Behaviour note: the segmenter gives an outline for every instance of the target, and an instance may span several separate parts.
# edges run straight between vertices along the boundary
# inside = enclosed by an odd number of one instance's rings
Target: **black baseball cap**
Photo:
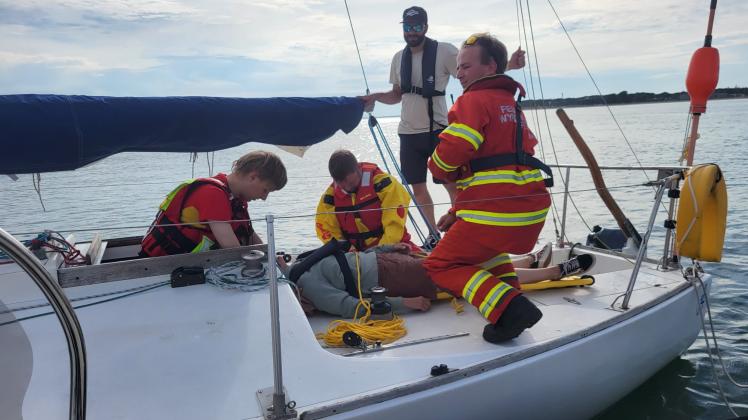
[[[426,11],[422,8],[417,6],[413,6],[404,10],[402,18],[404,20],[400,23],[411,23],[415,24],[422,23],[427,23],[428,19]]]

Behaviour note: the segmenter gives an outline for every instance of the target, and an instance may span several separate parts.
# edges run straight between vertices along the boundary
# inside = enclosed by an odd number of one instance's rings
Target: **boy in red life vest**
[[[523,96],[524,89],[504,73],[507,62],[506,47],[490,34],[476,34],[467,39],[458,53],[458,77],[465,91],[448,113],[449,126],[440,134],[440,141],[428,164],[434,177],[457,184],[458,192],[453,209],[438,222],[438,228],[448,232],[423,265],[437,286],[465,299],[477,308],[490,324],[485,326],[483,336],[487,341],[496,343],[512,339],[539,321],[542,316],[541,311],[519,292],[517,275],[508,254],[523,254],[529,252],[538,239],[550,205],[550,198],[542,172],[550,173],[548,167],[532,156],[537,141],[529,129],[514,96],[517,91]]]
[[[270,192],[282,189],[287,181],[286,169],[278,156],[272,153],[263,151],[257,151],[246,154],[233,163],[232,171],[229,175],[221,173],[209,178],[199,178],[186,181],[171,192],[163,202],[153,224],[142,241],[141,256],[150,257],[186,253],[194,253],[213,249],[234,247],[262,243],[260,237],[254,232],[247,209],[247,202],[258,199],[265,200]],[[187,225],[168,226],[182,223],[191,223]]]
[[[363,162],[359,163],[353,154],[347,150],[339,150],[330,155],[329,168],[333,181],[322,196],[318,205],[315,226],[318,238],[325,244],[333,238],[341,241],[346,240],[357,250],[362,251],[377,245],[387,245],[405,242],[415,253],[422,250],[410,241],[410,236],[405,226],[410,198],[406,190],[399,182],[372,163]]]

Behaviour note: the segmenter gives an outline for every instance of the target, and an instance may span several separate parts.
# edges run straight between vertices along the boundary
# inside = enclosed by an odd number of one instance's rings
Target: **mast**
[[[712,32],[716,8],[717,0],[711,0],[708,25],[703,47],[696,50],[692,56],[687,75],[686,84],[691,101],[690,112],[693,116],[689,139],[681,161],[685,158],[688,166],[692,166],[695,150],[695,144],[698,137],[698,130],[700,115],[706,112],[706,104],[709,97],[714,91],[718,83],[719,67],[719,53],[717,49],[712,47]]]

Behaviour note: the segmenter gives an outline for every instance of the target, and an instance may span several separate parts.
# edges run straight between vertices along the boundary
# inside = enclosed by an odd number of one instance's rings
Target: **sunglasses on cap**
[[[410,32],[421,32],[425,29],[425,25],[421,23],[419,24],[410,24],[404,23],[403,26],[403,31],[407,33]]]
[[[476,43],[482,46],[486,42],[482,40],[485,38],[483,38],[485,34],[474,34],[467,38],[463,45],[467,46],[471,46],[476,44]]]

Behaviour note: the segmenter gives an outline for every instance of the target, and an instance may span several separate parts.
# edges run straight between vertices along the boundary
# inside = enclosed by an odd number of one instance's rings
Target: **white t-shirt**
[[[416,94],[403,94],[402,99],[401,119],[398,129],[399,134],[412,134],[429,132],[428,102],[426,98]],[[457,70],[456,60],[459,49],[448,43],[438,42],[435,69],[435,89],[439,91],[445,91],[450,75],[456,78]],[[434,122],[447,126],[447,105],[445,96],[433,96]],[[413,86],[422,87],[422,65],[423,51],[412,54],[412,69],[411,82]],[[390,74],[390,83],[394,85],[400,85],[400,70],[403,51],[399,50],[393,57]],[[439,129],[436,123],[434,129]]]

